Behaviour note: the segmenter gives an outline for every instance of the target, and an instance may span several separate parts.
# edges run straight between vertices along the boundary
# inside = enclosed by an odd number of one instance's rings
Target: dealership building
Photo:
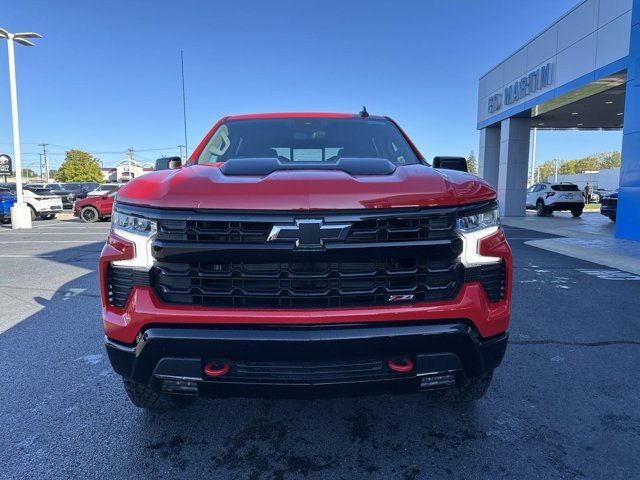
[[[617,217],[615,232],[616,236],[640,241],[640,0],[584,0],[482,76],[479,81],[478,126],[480,133],[479,171],[481,176],[497,187],[501,213],[506,216],[524,216],[528,170],[531,129],[556,129],[623,130],[622,156]]]

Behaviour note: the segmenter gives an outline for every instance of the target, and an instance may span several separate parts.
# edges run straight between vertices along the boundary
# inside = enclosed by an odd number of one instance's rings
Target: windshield
[[[282,161],[293,162],[333,162],[340,158],[384,158],[396,164],[414,164],[419,162],[415,154],[396,126],[386,119],[339,118],[311,118],[273,118],[242,120],[232,120],[224,123],[215,132],[197,159],[197,163],[202,164],[223,162],[232,158],[277,158]]]
[[[555,191],[579,191],[579,189],[577,185],[571,184],[556,184],[558,185],[553,185],[552,184],[551,189]]]

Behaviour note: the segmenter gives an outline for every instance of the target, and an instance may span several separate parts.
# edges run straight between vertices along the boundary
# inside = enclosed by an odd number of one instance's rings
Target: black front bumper
[[[576,209],[584,209],[584,203],[574,202],[556,202],[547,206],[548,211],[564,211]]]
[[[605,216],[609,217],[614,216],[615,218],[616,214],[617,208],[616,206],[605,206],[601,205],[600,209],[600,213]]]
[[[221,328],[175,327],[152,327],[142,333],[136,345],[127,346],[106,338],[106,347],[112,366],[118,374],[140,383],[149,384],[156,390],[219,397],[303,397],[346,396],[379,393],[412,393],[443,386],[452,386],[491,371],[500,364],[505,353],[508,336],[507,332],[489,339],[480,339],[475,329],[465,321],[444,324],[359,325],[246,327]],[[229,374],[211,379],[204,374],[204,363],[215,359],[230,364]],[[388,358],[410,358],[415,367],[409,372],[395,372],[388,367]]]

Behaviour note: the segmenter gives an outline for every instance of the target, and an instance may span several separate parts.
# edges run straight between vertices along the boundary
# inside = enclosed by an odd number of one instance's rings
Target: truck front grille
[[[454,299],[465,281],[480,281],[492,302],[503,298],[505,289],[504,266],[483,267],[468,278],[460,259],[463,243],[455,228],[456,218],[463,211],[491,208],[495,202],[458,207],[363,210],[359,211],[231,212],[198,210],[160,209],[123,205],[115,206],[132,214],[157,220],[157,232],[152,245],[154,265],[150,273],[150,285],[163,303],[212,307],[267,308],[289,308],[293,309],[383,306]],[[124,305],[131,287],[130,279],[112,273],[109,282],[110,298],[114,305]]]

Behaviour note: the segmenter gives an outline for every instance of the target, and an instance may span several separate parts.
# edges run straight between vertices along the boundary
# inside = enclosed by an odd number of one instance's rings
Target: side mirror
[[[181,157],[173,156],[175,157],[165,157],[157,159],[155,163],[155,170],[177,169],[182,166],[182,161]]]
[[[463,157],[440,156],[436,156],[433,160],[433,168],[446,169],[468,172],[467,160]]]

